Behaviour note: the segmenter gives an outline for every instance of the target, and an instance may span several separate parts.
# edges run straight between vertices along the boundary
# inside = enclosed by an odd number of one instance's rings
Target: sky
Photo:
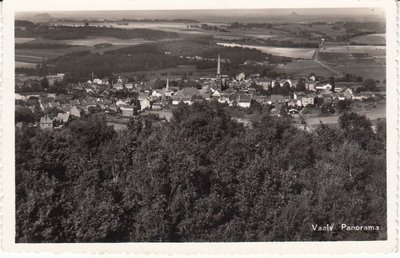
[[[216,10],[175,10],[127,11],[96,11],[58,12],[46,12],[56,19],[122,19],[124,18],[139,19],[195,19],[201,22],[209,21],[222,22],[256,22],[280,20],[290,21],[291,20],[337,20],[356,20],[360,21],[375,20],[384,20],[384,13],[382,9],[360,8],[333,8],[325,9],[321,8],[315,9],[308,8],[306,9],[256,9]],[[35,20],[39,17],[37,12],[28,13],[16,13],[16,19],[20,19]]]

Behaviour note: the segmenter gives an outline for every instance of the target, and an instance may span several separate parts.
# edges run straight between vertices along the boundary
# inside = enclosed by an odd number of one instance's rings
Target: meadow
[[[288,25],[284,25],[274,26],[274,28],[289,32],[293,34],[297,34],[306,33],[315,37],[320,37],[329,36],[335,38],[343,34],[346,31],[342,28],[336,29],[333,25],[325,24],[286,24]]]
[[[385,56],[386,52],[386,46],[361,46],[349,45],[351,46],[343,45],[340,45],[336,46],[331,46],[325,47],[320,50],[320,52],[343,53],[349,53],[347,52],[354,53],[366,53],[370,56]]]
[[[207,76],[211,74],[215,74],[215,68],[209,69],[203,69],[199,70],[195,65],[179,65],[181,66],[168,68],[149,71],[137,71],[133,72],[119,73],[121,75],[128,77],[139,76],[137,75],[145,76],[150,79],[164,79],[168,78],[171,80],[180,79],[185,74],[187,78],[192,79],[197,79],[203,76]]]
[[[36,67],[36,63],[24,62],[19,61],[15,61],[15,67],[18,68],[34,68]]]
[[[361,65],[355,64],[351,65],[343,65],[333,66],[334,69],[340,72],[352,74],[363,77],[365,79],[369,78],[382,81],[386,79],[386,65],[371,65],[363,64]]]
[[[87,39],[65,40],[36,39],[33,38],[29,40],[21,38],[16,38],[16,43],[19,44],[27,43],[34,44],[39,46],[43,44],[55,44],[53,45],[65,44],[65,48],[26,48],[20,47],[16,48],[15,53],[16,67],[26,67],[26,64],[20,62],[31,63],[34,65],[45,60],[55,58],[69,53],[88,50],[94,53],[102,54],[106,51],[115,50],[121,48],[140,44],[154,42],[141,39],[133,39],[129,40],[106,37],[97,38],[91,37]]]
[[[312,60],[299,60],[283,65],[278,65],[271,70],[272,72],[281,73],[285,73],[292,76],[296,78],[303,77],[308,77],[309,74],[312,73],[316,74],[320,76],[324,76],[327,77],[335,75],[334,73],[317,62],[316,62]]]
[[[377,104],[375,108],[366,108],[363,102],[359,102],[359,106],[365,107],[363,108],[356,108],[358,109],[353,111],[356,111],[358,115],[359,114],[364,116],[370,120],[374,124],[380,119],[385,119],[386,117],[386,103],[384,102],[375,103]],[[339,115],[319,116],[321,115],[312,114],[310,115],[304,115],[305,120],[307,124],[307,126],[313,129],[317,128],[322,123],[325,125],[338,126],[339,120]]]
[[[376,34],[371,34],[355,37],[351,39],[351,42],[358,44],[375,45],[384,45],[386,44],[386,40],[385,38],[386,34],[384,33],[378,33]]]
[[[248,45],[232,43],[216,43],[219,45],[227,47],[239,47],[252,49],[256,49],[268,54],[270,54],[278,56],[282,56],[291,58],[310,59],[311,59],[315,51],[315,49],[309,48],[298,48],[280,47],[262,46]]]
[[[192,56],[215,57],[220,53],[226,58],[230,58],[227,51],[220,47],[239,47],[259,50],[264,53],[275,56],[296,59],[291,62],[277,61],[269,58],[273,72],[284,73],[296,77],[306,76],[311,73],[323,76],[339,76],[345,73],[349,73],[366,78],[373,78],[381,81],[385,79],[385,66],[386,46],[351,45],[346,41],[325,41],[325,47],[320,50],[320,63],[312,60],[316,48],[306,47],[265,46],[268,39],[280,41],[290,41],[299,43],[318,42],[317,38],[327,34],[334,38],[346,33],[346,25],[340,26],[336,24],[288,24],[263,27],[251,26],[247,28],[233,27],[228,24],[218,23],[207,23],[210,27],[221,28],[225,30],[215,29],[207,30],[201,28],[201,24],[187,22],[129,22],[125,24],[115,22],[89,23],[99,29],[103,26],[124,29],[144,29],[159,30],[164,32],[175,32],[179,34],[180,39],[160,39],[147,40],[140,38],[131,38],[133,39],[98,36],[88,36],[79,39],[55,40],[39,38],[16,38],[16,43],[21,44],[26,43],[33,44],[67,44],[67,48],[47,49],[30,49],[16,48],[16,67],[33,66],[37,63],[73,52],[88,50],[93,53],[102,54],[107,51],[134,46],[139,44],[157,42],[157,48],[163,52],[168,52],[173,56]],[[151,71],[140,71],[135,73],[141,73],[153,77],[161,77],[165,74],[180,76],[184,73],[194,75],[203,75],[209,73],[209,65],[200,70],[194,66],[184,66]],[[386,35],[377,33],[354,37],[351,42],[363,44],[371,40],[373,45]],[[59,22],[58,25],[75,26],[82,26],[83,22]],[[369,57],[353,58],[347,55],[350,53],[367,53]],[[370,25],[356,24],[368,30]]]

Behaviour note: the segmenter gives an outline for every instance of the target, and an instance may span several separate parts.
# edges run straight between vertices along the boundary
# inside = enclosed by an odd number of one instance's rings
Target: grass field
[[[34,68],[36,67],[36,63],[23,62],[17,61],[15,63],[15,67],[22,68]]]
[[[320,52],[337,53],[348,53],[346,52],[355,53],[368,53],[369,56],[385,56],[386,52],[386,47],[384,46],[351,46],[341,45],[339,46],[329,46],[321,49]]]
[[[77,46],[58,49],[15,49],[15,60],[20,62],[37,63],[42,62],[43,60],[55,58],[72,52],[88,50],[94,53],[98,53],[102,54],[106,51],[113,50],[129,46],[130,45],[113,45],[99,48],[92,46]]]
[[[60,42],[71,45],[84,46],[95,46],[93,45],[108,43],[113,45],[117,45],[128,46],[141,44],[150,42],[154,42],[149,40],[141,39],[120,39],[109,37],[92,37],[84,39],[68,40],[63,40]]]
[[[141,71],[125,73],[120,73],[120,74],[125,76],[142,75],[146,75],[149,79],[164,78],[164,79],[168,78],[173,80],[176,79],[180,79],[185,72],[187,76],[187,78],[194,79],[198,79],[198,77],[213,75],[216,73],[216,69],[204,69],[200,70],[195,67],[197,66],[191,65],[182,65],[182,66],[163,69],[150,71]]]
[[[16,49],[15,52],[15,60],[21,62],[35,63],[39,63],[45,60],[46,59],[51,59],[65,54],[74,51],[78,51],[78,49],[74,48],[67,48],[65,49]]]
[[[283,25],[275,26],[275,28],[292,33],[298,33],[301,31],[306,31],[312,33],[314,36],[319,37],[326,35],[328,35],[332,37],[336,37],[341,35],[346,31],[342,28],[338,30],[333,29],[333,25],[310,25],[312,26],[305,24],[289,24],[287,25]]]
[[[305,115],[304,117],[308,127],[312,128],[313,129],[317,128],[321,123],[321,122],[325,125],[330,125],[337,126],[339,121],[339,115],[323,116],[317,116],[313,114],[311,115]],[[384,102],[380,102],[376,107],[377,108],[360,109],[352,110],[358,114],[363,115],[370,119],[373,124],[379,119],[385,119],[386,117],[386,105]]]
[[[385,45],[386,43],[386,38],[385,40],[386,34],[382,33],[378,34],[373,34],[365,35],[357,37],[351,39],[351,42],[358,43],[358,44],[377,45]]]
[[[245,48],[256,49],[268,54],[270,54],[278,56],[283,56],[292,58],[311,59],[315,51],[315,49],[311,48],[299,48],[277,47],[265,46],[245,45],[233,43],[216,43],[222,46],[229,47],[240,47]]]
[[[300,60],[294,62],[283,65],[279,65],[273,68],[271,71],[281,73],[285,73],[292,76],[296,78],[300,77],[307,76],[311,73],[313,73],[319,76],[323,76],[327,77],[332,76],[339,76],[317,62],[310,60]],[[364,79],[371,78],[375,80],[383,81],[386,77],[386,66],[384,65],[353,64],[345,65],[346,64],[339,65],[335,65],[329,64],[329,67],[338,72],[343,74],[347,73],[363,77]]]
[[[329,77],[327,76],[335,75],[333,72],[314,61],[310,60],[300,60],[284,65],[279,65],[272,69],[273,72],[284,73],[294,76],[295,78],[302,77],[306,77],[311,73],[313,73],[320,76],[324,76]]]
[[[20,44],[34,41],[36,39],[34,38],[15,38],[15,42],[16,44]]]
[[[218,47],[214,44],[210,45],[202,44],[196,42],[192,40],[176,40],[174,41],[166,41],[158,44],[161,48],[163,51],[167,51],[171,53],[171,55],[179,56],[182,55],[193,56],[198,55],[203,52],[205,51],[209,51]]]
[[[383,81],[386,77],[386,66],[384,65],[360,65],[354,64],[356,65],[347,65],[333,66],[331,67],[340,72],[352,74],[363,77],[365,79],[371,78],[371,79]]]

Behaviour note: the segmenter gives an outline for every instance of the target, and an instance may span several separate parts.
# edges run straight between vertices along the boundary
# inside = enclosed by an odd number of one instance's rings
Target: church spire
[[[167,77],[166,86],[166,91],[169,91],[169,80]]]
[[[218,59],[217,72],[217,76],[220,76],[221,72],[220,74],[220,67],[221,69],[220,64],[220,56],[218,53]]]

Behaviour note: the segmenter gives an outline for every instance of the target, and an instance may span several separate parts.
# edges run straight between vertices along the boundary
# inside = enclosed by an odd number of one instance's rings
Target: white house
[[[316,86],[315,89],[322,90],[330,90],[332,89],[332,85],[328,83],[328,84]]]
[[[243,94],[239,94],[237,98],[237,105],[244,108],[249,108],[251,103],[251,95]]]
[[[246,79],[244,78],[246,77],[244,73],[243,72],[241,73],[237,75],[236,74],[236,79],[239,81]]]
[[[150,109],[151,109],[151,102],[149,98],[147,97],[139,100],[140,102],[140,104],[141,110]]]
[[[122,116],[125,117],[133,117],[134,115],[134,108],[132,106],[124,105],[125,106],[121,106],[120,109],[122,113]]]

